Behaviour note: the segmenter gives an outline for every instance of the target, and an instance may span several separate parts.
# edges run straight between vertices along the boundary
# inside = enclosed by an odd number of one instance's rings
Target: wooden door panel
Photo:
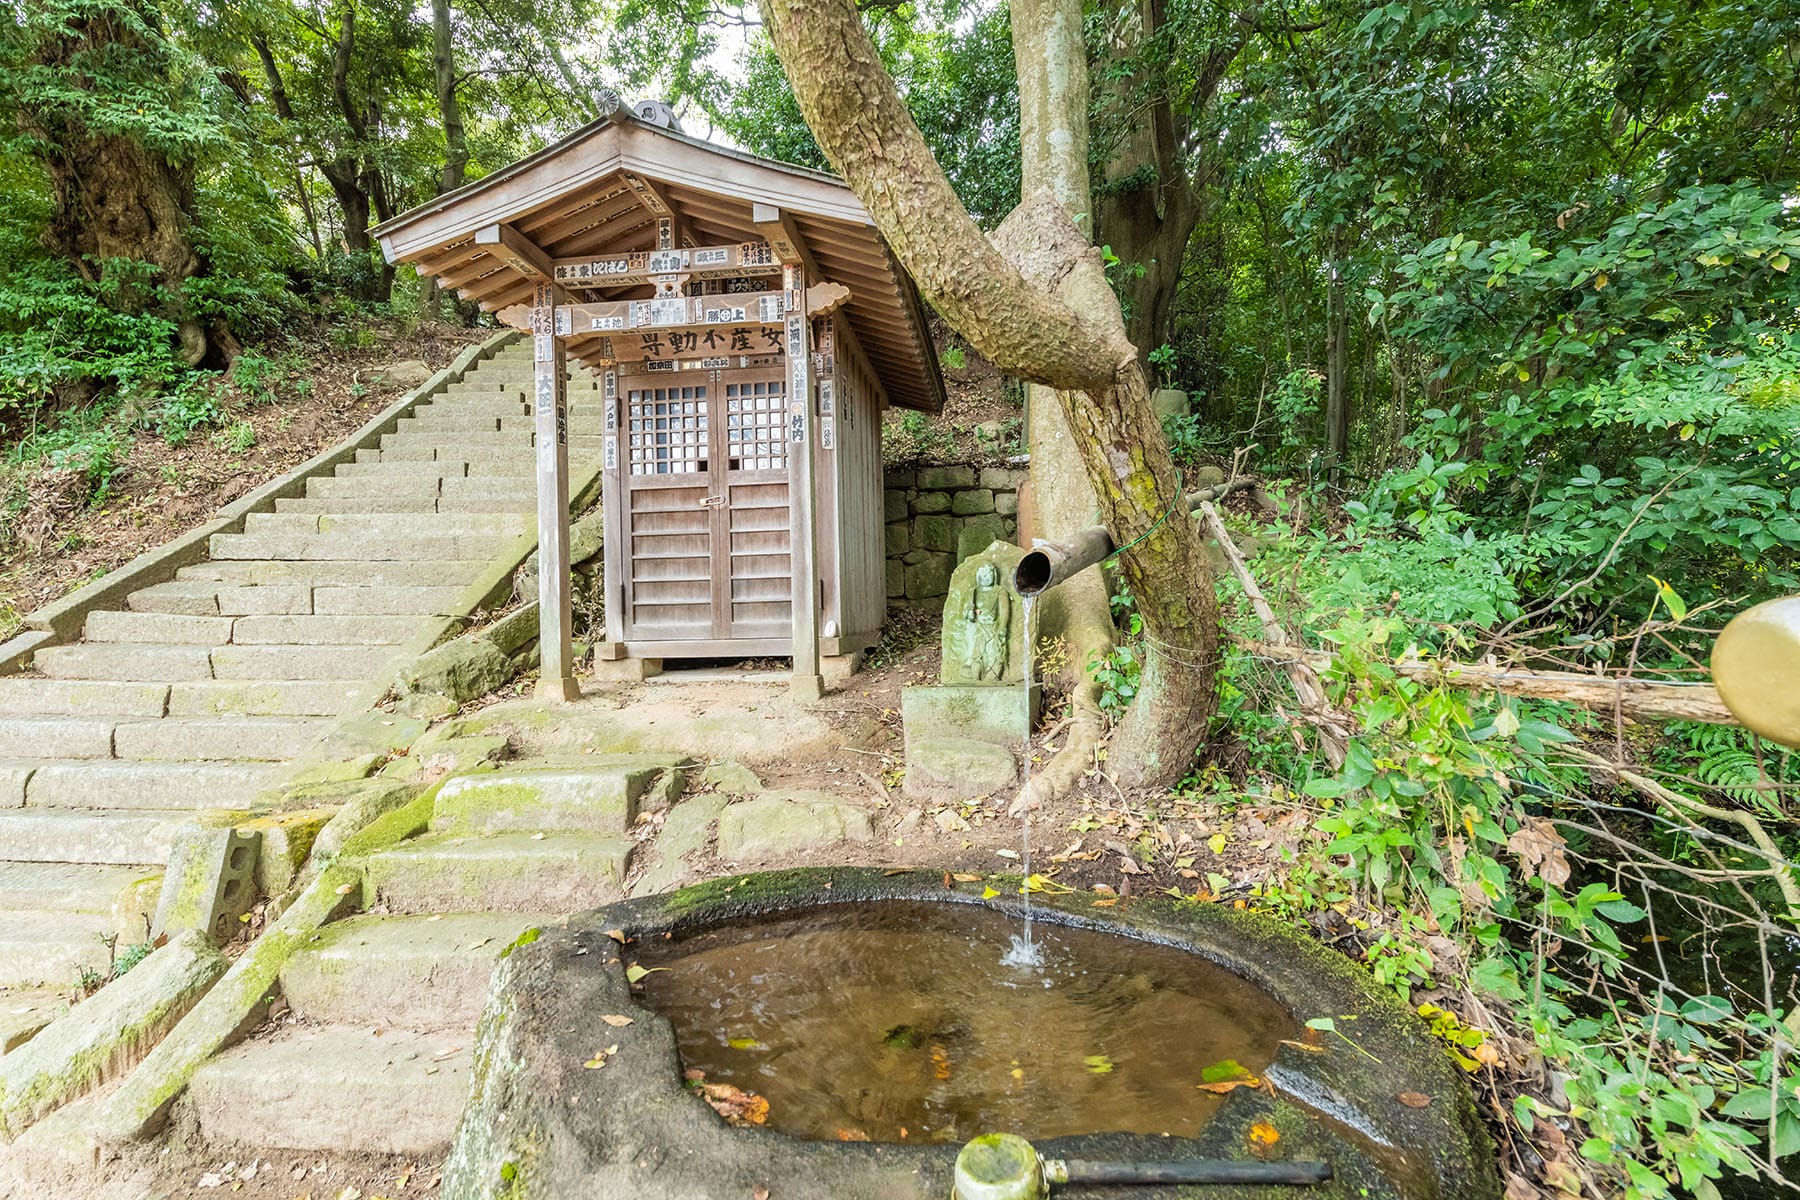
[[[704,382],[628,388],[625,395],[626,451],[627,556],[629,565],[624,608],[628,640],[689,640],[713,637],[715,614],[712,579],[716,536],[713,506],[707,503],[713,483],[709,396]]]

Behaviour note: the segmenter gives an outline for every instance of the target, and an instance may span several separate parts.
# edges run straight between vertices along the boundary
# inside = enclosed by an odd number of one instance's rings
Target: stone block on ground
[[[656,894],[681,885],[693,872],[686,860],[688,855],[704,847],[713,823],[727,806],[727,797],[717,793],[697,795],[684,800],[671,809],[655,842],[656,862],[636,882],[630,891],[633,896]]]
[[[448,1145],[469,1093],[471,1052],[466,1032],[453,1036],[388,1029],[379,1036],[368,1028],[304,1028],[239,1045],[195,1071],[188,1095],[201,1134],[213,1145],[308,1151],[427,1155]]]
[[[670,789],[670,776],[678,781],[685,760],[677,756],[647,756],[580,768],[512,770],[457,777],[446,782],[437,794],[432,829],[463,834],[481,834],[557,830],[601,833],[625,833],[636,820],[641,802],[656,788]]]
[[[235,930],[238,917],[248,910],[255,897],[254,877],[261,834],[228,826],[190,825],[179,831],[172,849],[153,926],[153,934],[173,936],[194,929],[220,942],[227,940]]]
[[[718,854],[724,860],[736,862],[752,862],[825,849],[845,840],[868,841],[874,836],[870,816],[866,809],[821,792],[766,793],[757,798],[728,806],[718,818]]]
[[[572,912],[620,899],[634,843],[622,836],[558,833],[546,837],[519,833],[477,838],[456,838],[435,834],[402,842],[363,861],[366,898],[399,912]]]
[[[701,775],[702,783],[717,791],[731,795],[746,796],[755,795],[763,790],[763,784],[759,777],[748,768],[734,761],[722,761],[708,766]]]
[[[906,743],[904,792],[909,798],[973,800],[1009,788],[1018,783],[1018,771],[1014,753],[992,742],[950,737],[918,737],[909,735]]]
[[[1028,698],[1022,685],[1004,686],[916,686],[902,689],[902,719],[909,744],[914,737],[931,739],[948,737],[987,741],[1009,749],[1023,745],[1028,724],[1035,721],[1042,690],[1035,687]]]
[[[284,798],[286,803],[301,807],[337,806],[335,814],[319,832],[314,844],[314,853],[327,857],[337,855],[349,839],[376,819],[405,805],[420,794],[420,785],[411,781],[375,778],[338,784],[309,785],[289,791]]]
[[[353,917],[324,926],[281,969],[282,990],[293,1012],[308,1022],[413,1029],[473,1030],[495,964],[525,929],[550,920],[541,914],[466,913],[433,916],[371,915]]]
[[[1160,422],[1171,417],[1184,418],[1191,415],[1191,404],[1189,394],[1184,390],[1169,388],[1162,388],[1151,392],[1151,407]]]
[[[28,1043],[0,1059],[0,1137],[16,1137],[23,1127],[84,1092],[131,1069],[227,969],[224,960],[198,930],[179,935],[36,1034]]]
[[[332,807],[318,807],[278,813],[244,822],[242,829],[260,836],[254,878],[258,890],[266,895],[275,895],[291,886],[305,862],[320,833],[338,810]]]

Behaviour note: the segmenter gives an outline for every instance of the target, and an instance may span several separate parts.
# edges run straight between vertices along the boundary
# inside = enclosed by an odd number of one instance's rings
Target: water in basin
[[[1043,959],[1038,967],[1001,964],[1019,927],[1015,916],[969,905],[894,902],[830,907],[765,922],[725,927],[643,949],[642,965],[657,968],[641,984],[647,1005],[672,1020],[685,1068],[769,1099],[768,1126],[803,1138],[959,1142],[982,1132],[1014,1132],[1032,1139],[1111,1131],[1192,1136],[1225,1098],[1198,1085],[1230,1075],[1229,1062],[1259,1074],[1283,1040],[1299,1032],[1292,1017],[1252,984],[1194,954],[1126,937],[1038,922],[1033,936]]]

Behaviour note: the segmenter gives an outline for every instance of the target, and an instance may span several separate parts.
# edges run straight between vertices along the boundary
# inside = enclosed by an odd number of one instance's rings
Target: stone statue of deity
[[[1023,630],[1019,600],[1011,588],[1010,578],[1023,551],[1005,543],[996,542],[987,550],[964,561],[954,572],[944,609],[942,679],[945,684],[990,684],[1017,683],[1022,677]]]

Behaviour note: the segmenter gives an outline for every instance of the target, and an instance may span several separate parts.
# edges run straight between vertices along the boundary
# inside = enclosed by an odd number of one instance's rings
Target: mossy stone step
[[[422,618],[403,615],[304,615],[274,615],[237,618],[232,629],[232,643],[240,645],[274,645],[343,644],[385,645],[403,643],[422,632],[424,625]]]
[[[233,586],[260,585],[317,587],[324,586],[446,586],[469,583],[486,569],[489,560],[483,559],[334,561],[330,560],[290,561],[264,560],[235,560],[211,562],[180,569],[176,580],[206,579]]]
[[[185,615],[123,611],[96,611],[89,614],[84,625],[84,640],[88,642],[181,644],[213,646],[231,641],[231,618],[200,615]]]
[[[208,679],[213,676],[209,646],[142,643],[84,643],[47,647],[34,654],[34,666],[50,678],[131,681],[163,681]]]
[[[46,761],[35,768],[26,786],[26,803],[34,809],[90,809],[186,811],[244,808],[258,792],[277,783],[286,771],[281,763],[208,761],[149,762],[145,761]],[[71,858],[53,861],[91,861],[162,862],[163,854],[149,859]],[[9,846],[0,838],[0,848]],[[0,853],[13,854],[9,847]]]
[[[118,722],[111,718],[60,716],[34,717],[0,716],[0,759],[20,759],[34,757],[51,757],[69,759],[106,759],[112,757],[114,730]]]
[[[189,1085],[188,1099],[202,1135],[213,1145],[275,1150],[428,1155],[447,1149],[470,1090],[470,1036],[424,1033],[356,1027],[297,1028],[240,1045],[198,1068]]]
[[[635,823],[641,803],[648,795],[658,807],[668,805],[681,791],[686,758],[672,754],[601,758],[577,767],[543,767],[467,775],[447,781],[437,795],[431,829],[456,836],[545,831],[624,833]]]
[[[110,968],[113,958],[106,941],[116,933],[110,915],[45,911],[0,911],[0,987],[71,986],[77,984],[85,970],[104,975]]]
[[[330,716],[366,705],[386,684],[359,679],[327,680],[276,680],[254,681],[234,680],[174,683],[168,690],[168,712],[171,717],[214,715],[257,715]]]
[[[24,861],[148,866],[159,870],[168,857],[176,830],[193,816],[191,812],[157,810],[126,813],[0,809],[0,846],[9,860]]]
[[[130,916],[155,906],[154,882],[161,876],[154,868],[110,865],[0,861],[0,911],[45,910],[112,917],[116,925],[128,924]],[[133,932],[140,941],[145,929],[140,923]]]
[[[314,1023],[473,1031],[496,963],[526,930],[554,919],[540,914],[462,913],[425,915],[364,915],[333,923],[316,932],[281,970],[282,991],[294,1013]]]
[[[626,837],[591,834],[514,834],[469,838],[432,834],[404,842],[362,861],[365,900],[397,912],[571,912],[605,904],[623,897],[623,885],[634,843]]]
[[[278,762],[298,756],[330,727],[329,720],[292,717],[174,717],[161,720],[123,723],[113,733],[113,753],[118,759],[160,761],[216,760]]]
[[[159,717],[165,713],[170,688],[166,682],[68,680],[16,676],[0,678],[0,715],[99,715]]]

